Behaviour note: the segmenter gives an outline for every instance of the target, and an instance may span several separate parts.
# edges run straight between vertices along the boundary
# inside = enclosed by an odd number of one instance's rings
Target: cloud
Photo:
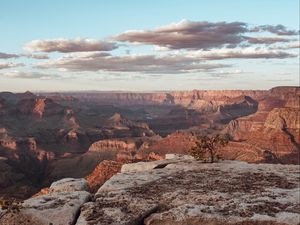
[[[21,67],[26,66],[22,63],[18,63],[4,62],[0,62],[0,69],[4,69],[17,67]]]
[[[25,43],[24,49],[33,52],[58,52],[65,53],[76,52],[99,51],[110,51],[115,49],[118,47],[116,43],[108,42],[99,40],[89,39],[77,38],[75,39],[60,39],[38,40],[34,40],[26,44]]]
[[[185,20],[183,20],[178,23],[175,23],[152,30],[132,31],[128,31],[112,38],[115,40],[136,43],[149,44],[161,46],[171,49],[207,49],[221,47],[228,45],[237,45],[244,41],[242,34],[248,31],[246,23],[236,22],[231,23],[221,22],[216,23],[206,22],[196,22]]]
[[[213,60],[232,59],[262,59],[260,58],[267,59],[279,59],[296,57],[298,55],[290,53],[289,53],[282,51],[266,49],[257,48],[249,47],[251,48],[230,49],[217,49],[209,51],[201,51],[201,50],[188,53],[192,56],[204,60]]]
[[[20,57],[18,56],[20,55],[14,54],[12,54],[0,52],[0,59],[16,58]]]
[[[15,71],[8,71],[6,72],[2,72],[1,71],[0,76],[10,78],[28,79],[33,79],[48,80],[59,79],[63,79],[63,77],[62,75],[54,74],[49,74],[37,72],[33,72]]]
[[[277,46],[273,46],[269,48],[272,49],[276,49],[280,50],[281,48],[281,50],[286,49],[291,49],[300,48],[300,44],[299,40],[288,44]]]
[[[166,55],[162,56],[146,55],[128,55],[124,56],[106,56],[82,57],[65,57],[55,60],[50,60],[50,61],[37,64],[37,68],[54,68],[63,69],[71,71],[95,71],[118,72],[126,72],[149,73],[155,74],[178,73],[187,73],[192,72],[212,70],[218,68],[228,67],[230,65],[204,63],[199,59],[181,55]]]
[[[78,72],[85,71],[112,73],[131,73],[160,75],[167,74],[180,74],[206,71],[213,72],[220,68],[231,67],[229,64],[217,63],[213,60],[240,59],[280,59],[296,57],[296,53],[288,49],[299,48],[299,42],[295,43],[296,38],[291,36],[298,33],[288,29],[282,25],[273,26],[267,25],[251,27],[247,23],[241,22],[210,22],[182,20],[182,21],[153,29],[149,30],[133,30],[122,33],[111,38],[111,42],[107,41],[83,38],[69,39],[56,39],[34,40],[24,45],[24,49],[31,51],[31,53],[25,54],[14,54],[0,53],[0,58],[12,58],[25,57],[37,59],[49,59],[35,64],[34,67],[46,69],[53,68],[61,72],[72,71]],[[133,48],[129,52],[119,53],[123,51],[109,52],[121,46],[127,47],[135,43],[145,45],[153,45],[154,53],[134,54],[134,52],[142,52]],[[41,53],[53,52],[66,53],[59,58],[50,60],[48,55]],[[1,63],[0,68],[9,68],[17,66],[17,64],[7,64]],[[24,77],[29,77],[43,75],[43,77],[51,77],[41,73],[36,73],[30,76],[23,74]],[[260,36],[262,31],[264,36]],[[150,48],[141,48],[145,50]],[[37,55],[36,52],[42,52]]]
[[[46,54],[22,54],[21,56],[29,58],[38,59],[49,59],[49,56]]]
[[[188,51],[175,51],[171,53],[163,53],[159,55],[135,55],[113,56],[107,53],[95,52],[86,52],[66,54],[66,55],[58,59],[46,61],[37,64],[37,68],[54,68],[67,71],[94,71],[117,72],[132,72],[154,74],[168,74],[189,73],[201,71],[207,71],[231,66],[227,64],[214,64],[208,61],[214,60],[237,59],[279,59],[296,57],[298,55],[283,51],[265,48],[260,48],[249,47],[245,48],[238,48],[230,49],[226,48],[218,49],[214,49],[207,51],[200,50]]]
[[[251,29],[251,32],[268,32],[279,35],[288,35],[286,36],[298,35],[299,33],[299,31],[293,30],[288,30],[288,28],[280,24],[275,26],[271,25],[265,25],[257,26]]]
[[[87,58],[102,57],[111,56],[111,54],[106,52],[76,52],[74,53],[69,53],[64,55],[63,58]]]
[[[294,40],[292,40],[287,38],[273,37],[245,37],[249,43],[254,44],[272,44],[280,42],[290,42]]]
[[[221,48],[225,47],[230,48],[235,48],[247,44],[271,44],[279,42],[289,42],[293,40],[288,38],[276,37],[248,37],[244,34],[251,33],[256,33],[266,31],[279,35],[294,35],[298,34],[297,31],[289,30],[283,25],[272,26],[270,25],[257,26],[250,29],[247,23],[239,22],[233,22],[229,23],[225,22],[215,22],[217,23],[196,21],[183,20],[179,22],[171,24],[151,30],[133,30],[125,32],[113,37],[112,39],[117,41],[134,43],[139,44],[148,44],[157,46],[162,49],[180,49],[199,50],[197,49],[208,50],[214,48]]]
[[[0,59],[18,58],[23,57],[38,59],[49,59],[48,55],[44,54],[12,54],[0,52]]]
[[[101,74],[101,76],[98,76],[93,79],[93,80],[98,81],[125,81],[132,80],[130,81],[137,80],[143,80],[145,77],[139,74],[128,73],[126,74],[121,74],[119,73],[115,74],[109,73],[111,74]],[[161,76],[162,75],[158,76],[161,77]]]

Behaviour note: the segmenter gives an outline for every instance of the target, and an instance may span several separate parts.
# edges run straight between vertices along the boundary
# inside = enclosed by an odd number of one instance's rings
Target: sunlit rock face
[[[67,178],[56,182],[51,185],[48,193],[35,197],[26,200],[20,205],[20,209],[18,213],[5,213],[0,219],[1,224],[10,224],[12,225],[23,224],[27,225],[32,224],[48,225],[51,224],[55,225],[66,224],[73,224],[76,222],[81,206],[90,199],[90,194],[88,191],[88,185],[86,180],[80,179]]]
[[[167,160],[145,163],[127,164],[122,167],[122,172],[114,176],[103,185],[99,189],[95,196],[95,201],[84,204],[76,224],[80,225],[89,224],[125,224],[169,225],[174,224],[179,225],[190,224],[194,225],[209,224],[237,224],[261,225],[265,224],[276,225],[298,224],[300,215],[299,206],[299,180],[297,176],[300,167],[291,165],[253,164],[234,161],[226,161],[210,164],[198,162],[188,157],[169,155]]]
[[[300,111],[299,107],[300,87],[278,87],[270,90],[270,95],[259,102],[258,111],[254,114],[231,121],[223,131],[231,137],[234,142],[229,142],[229,145],[225,147],[223,153],[226,158],[244,160],[251,162],[263,161],[266,162],[289,163],[299,163],[299,159],[300,139]]]
[[[22,114],[29,114],[34,116],[38,118],[42,118],[44,116],[48,116],[58,114],[63,112],[63,107],[56,103],[51,99],[43,98],[34,98],[30,99],[24,99],[19,102],[17,107],[18,111]]]

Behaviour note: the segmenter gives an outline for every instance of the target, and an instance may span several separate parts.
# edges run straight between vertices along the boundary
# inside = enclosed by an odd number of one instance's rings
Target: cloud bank
[[[230,65],[218,64],[204,63],[200,60],[196,58],[180,55],[166,55],[162,56],[146,55],[124,56],[107,56],[98,55],[90,57],[66,57],[38,64],[38,68],[54,68],[63,69],[71,71],[97,71],[120,72],[127,72],[150,73],[156,74],[163,73],[185,73],[210,70],[218,68],[228,67]]]
[[[148,30],[132,30],[121,33],[111,37],[107,41],[84,38],[66,39],[61,38],[57,39],[35,40],[25,44],[24,49],[30,53],[18,54],[12,54],[0,52],[0,59],[7,59],[24,57],[43,60],[38,63],[33,63],[33,68],[46,69],[57,69],[63,71],[82,71],[127,73],[129,72],[143,74],[179,74],[201,72],[213,72],[222,68],[235,66],[224,61],[228,59],[283,59],[296,57],[298,55],[292,50],[299,47],[299,41],[297,38],[299,31],[292,30],[282,25],[261,25],[252,27],[248,24],[243,22],[215,22],[182,20],[176,23],[172,23],[168,25]],[[23,77],[32,79],[36,78],[41,79],[58,79],[55,75],[50,76],[45,73],[14,72],[6,75],[17,78]],[[146,52],[138,54],[133,54],[136,43],[140,45],[154,45],[155,49],[160,49],[161,51]],[[0,64],[0,69],[7,69],[19,66],[25,66],[21,63],[4,62]],[[122,51],[112,51],[123,46],[127,48],[131,48],[125,55],[120,53]],[[215,60],[220,60],[222,63],[216,63]],[[49,59],[48,52],[51,57]]]
[[[76,52],[99,51],[110,51],[115,49],[118,47],[116,43],[99,40],[89,39],[78,38],[74,39],[58,39],[38,40],[34,40],[26,44],[25,43],[24,49],[33,52],[59,52],[63,53]]]
[[[18,63],[4,62],[0,62],[0,69],[5,69],[17,67],[21,67],[26,66],[22,63]]]
[[[6,59],[13,58],[17,58],[20,56],[16,54],[12,54],[0,52],[0,59]]]
[[[61,75],[57,74],[45,73],[37,72],[19,71],[15,70],[17,71],[12,71],[2,72],[1,71],[0,76],[10,78],[27,79],[37,79],[44,80],[63,79],[65,78]]]
[[[114,37],[115,40],[125,42],[148,44],[156,45],[166,47],[170,49],[180,49],[184,48],[189,49],[206,49],[223,47],[225,45],[236,45],[241,43],[244,39],[242,35],[247,31],[246,23],[236,22],[231,23],[221,22],[216,23],[204,22],[194,22],[186,20],[183,20],[178,23],[173,23],[169,25],[152,30],[132,31],[128,31]]]
[[[280,24],[275,26],[273,25],[263,25],[255,27],[250,31],[255,32],[264,32],[264,31],[279,35],[285,35],[290,36],[295,35],[299,35],[299,31],[292,30],[288,30],[288,28],[283,25]]]
[[[289,53],[284,51],[259,48],[253,48],[249,47],[251,48],[230,49],[219,49],[208,51],[198,51],[192,52],[189,54],[200,59],[211,60],[232,59],[280,59],[296,57],[298,55],[291,53]]]
[[[270,44],[278,42],[287,42],[292,41],[288,38],[278,37],[248,37],[246,33],[256,33],[264,31],[278,35],[297,35],[298,31],[288,30],[285,26],[281,25],[274,26],[268,25],[258,26],[253,28],[249,28],[247,23],[239,22],[234,22],[230,23],[224,22],[219,22],[215,23],[209,22],[197,22],[186,20],[179,21],[181,22],[171,24],[151,30],[134,30],[125,32],[115,36],[113,40],[124,42],[147,44],[155,45],[172,49],[201,49],[206,50],[214,48],[220,48],[225,47],[234,48],[243,43],[254,44]]]

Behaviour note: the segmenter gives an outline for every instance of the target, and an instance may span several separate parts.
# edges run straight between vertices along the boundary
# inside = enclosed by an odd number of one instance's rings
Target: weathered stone
[[[194,159],[193,157],[189,155],[179,154],[166,154],[165,157],[165,159],[190,159],[190,160]]]
[[[82,178],[80,179],[69,178],[65,178],[58,181],[52,183],[50,187],[49,192],[64,192],[83,191],[87,191],[90,189],[86,180]]]
[[[155,212],[158,206],[157,204],[145,199],[141,198],[136,198],[132,196],[129,192],[123,191],[113,191],[108,194],[104,193],[103,195],[97,195],[97,199],[95,202],[86,204],[82,207],[82,211],[77,221],[76,225],[84,225],[89,224],[100,225],[104,224],[117,225],[138,225],[142,224],[143,220],[152,213]]]
[[[168,174],[158,170],[154,170],[150,171],[145,171],[137,173],[133,172],[119,173],[115,175],[101,186],[97,192],[96,195],[101,194],[104,192],[109,192],[123,190],[136,187],[137,186],[145,185],[156,180],[159,180],[162,176],[166,176]]]
[[[166,158],[167,157],[165,160],[161,160],[146,162],[142,162],[134,163],[124,164],[121,169],[121,173],[132,172],[140,172],[147,171],[155,169],[160,169],[165,167],[170,164],[174,164],[179,163],[182,161],[188,160],[192,160],[194,159],[193,157],[188,155],[172,154],[166,154]]]
[[[77,225],[94,224],[104,225],[109,224],[123,224],[170,225],[199,225],[203,224],[214,225],[228,224],[233,225],[297,225],[300,219],[299,176],[299,167],[291,165],[252,164],[236,161],[222,161],[218,163],[201,163],[195,160],[178,160],[163,160],[157,164],[169,162],[164,168],[155,169],[152,162],[147,167],[147,163],[141,164],[133,164],[132,168],[138,168],[139,172],[130,172],[118,173],[109,180],[100,188],[95,196],[96,201],[84,205],[80,216]],[[145,164],[145,170],[140,168]]]
[[[31,198],[25,201],[24,202],[20,213],[27,216],[31,218],[31,220],[41,225],[47,225],[51,224],[56,225],[64,225],[73,224],[76,220],[79,213],[80,207],[90,198],[90,194],[85,191],[75,191],[73,192],[62,192],[52,193],[34,198]]]
[[[122,164],[121,162],[106,160],[104,160],[97,165],[92,173],[88,176],[86,178],[88,182],[90,187],[90,191],[94,193],[95,192],[99,189],[99,187],[103,185],[103,183],[113,176],[114,174],[118,173],[121,169]]]
[[[155,213],[149,216],[145,221],[144,225],[181,225],[185,224],[192,225],[222,225],[226,224],[235,225],[245,224],[250,225],[279,225],[296,224],[299,220],[299,216],[295,213],[278,214],[276,217],[265,215],[254,214],[251,218],[243,218],[239,216],[223,216],[213,212],[213,209],[211,213],[201,212],[206,210],[205,206],[194,205],[190,205],[186,204],[172,209],[166,212],[160,213]]]

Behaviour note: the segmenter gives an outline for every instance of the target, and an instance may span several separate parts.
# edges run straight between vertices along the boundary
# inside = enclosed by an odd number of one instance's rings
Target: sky
[[[22,92],[27,90],[34,91],[73,91],[92,90],[107,91],[111,90],[128,91],[149,91],[211,89],[267,89],[277,86],[299,86],[299,0],[163,0],[128,0],[124,1],[120,0],[39,0],[0,0],[0,91]]]

